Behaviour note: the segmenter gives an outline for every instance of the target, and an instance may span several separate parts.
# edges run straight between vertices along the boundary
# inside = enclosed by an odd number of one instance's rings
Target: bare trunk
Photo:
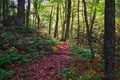
[[[70,30],[71,34],[71,37],[73,37],[73,29],[74,17],[74,13],[72,11],[72,16],[71,27],[71,32]]]
[[[80,1],[78,0],[78,31],[77,32],[78,44],[80,44],[80,24],[79,15],[79,11]]]
[[[104,39],[104,50],[103,54],[104,52],[105,64],[105,76],[104,80],[115,80],[114,72],[115,58],[115,0],[105,0],[105,18],[104,16],[105,20],[105,24],[103,25],[105,25],[104,29],[105,27],[104,34],[105,32]]]
[[[64,10],[63,13],[65,14],[63,16],[64,16],[63,24],[62,24],[62,35],[61,35],[61,40],[64,40],[65,39],[65,29],[67,29],[65,28],[66,27],[66,22],[67,20],[66,19],[67,19],[67,0],[65,0],[65,4],[63,5],[63,8]],[[65,6],[64,6],[65,5]]]
[[[37,21],[37,25],[35,26],[39,26],[40,24],[40,19],[38,11],[38,3],[37,5],[38,1],[39,0],[34,0],[34,3],[35,13]]]
[[[52,4],[50,15],[49,27],[49,35],[51,35],[51,30],[52,18],[53,9],[53,5]]]
[[[26,30],[28,34],[28,32],[29,26],[28,28],[29,24],[29,19],[30,7],[30,0],[28,0],[28,5],[26,18]]]
[[[25,6],[24,8],[25,1],[23,0],[18,0],[18,5],[17,14],[18,12],[17,17],[17,24],[20,25],[24,25],[25,23]]]
[[[66,29],[65,38],[66,40],[69,39],[69,33],[70,21],[71,9],[71,0],[66,0],[68,1],[67,6],[68,4],[67,11],[67,20]]]
[[[57,3],[57,7],[56,14],[56,22],[54,34],[54,38],[58,37],[58,27],[59,15],[59,3]]]
[[[91,43],[92,43],[91,37],[91,33],[89,29],[89,27],[87,15],[86,3],[85,0],[81,0],[83,1],[84,9],[84,14],[86,25],[87,30],[86,28],[86,30],[88,38],[88,44],[90,48],[92,56],[93,59],[95,57],[93,48]]]

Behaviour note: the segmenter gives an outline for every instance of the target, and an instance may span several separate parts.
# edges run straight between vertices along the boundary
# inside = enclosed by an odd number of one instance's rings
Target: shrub
[[[15,37],[13,33],[9,32],[6,32],[2,34],[1,34],[0,38],[1,36],[4,42],[4,39],[6,41],[10,41],[15,39]]]
[[[97,72],[92,69],[90,69],[90,70],[86,72],[81,76],[80,75],[77,79],[76,77],[76,80],[101,80],[101,76],[98,74],[97,73]]]
[[[62,80],[67,80],[68,78],[74,80],[76,79],[75,74],[77,71],[77,69],[73,67],[73,68],[62,70],[59,72],[59,75],[62,76]]]
[[[86,60],[91,58],[93,56],[91,56],[89,48],[85,47],[87,48],[85,48],[78,46],[74,46],[74,48],[69,50],[71,53],[77,55],[77,58],[82,60]]]
[[[0,68],[0,79],[6,79],[12,77],[12,74],[13,76],[15,72],[11,70],[8,70],[8,71]]]

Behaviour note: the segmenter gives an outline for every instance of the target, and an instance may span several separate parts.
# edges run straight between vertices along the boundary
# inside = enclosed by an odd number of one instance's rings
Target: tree
[[[65,30],[67,18],[67,0],[65,0],[64,4],[62,4],[63,8],[63,12],[65,14],[63,15],[64,19],[62,25],[62,30],[61,41],[65,39]]]
[[[86,26],[87,29],[86,29],[88,40],[88,44],[90,48],[92,56],[93,59],[95,56],[94,50],[92,46],[92,34],[94,23],[96,16],[97,11],[96,4],[99,4],[99,0],[93,0],[93,7],[92,7],[94,10],[93,14],[91,18],[90,23],[88,21],[87,9],[86,2],[85,0],[81,0],[83,1],[84,13],[84,15]],[[92,10],[91,11],[92,13]]]
[[[56,13],[56,21],[54,34],[54,38],[58,37],[58,27],[59,15],[59,2],[57,2],[57,6]]]
[[[50,17],[49,26],[49,35],[51,35],[51,32],[52,20],[53,8],[53,4],[51,7]]]
[[[22,25],[25,24],[25,5],[24,7],[25,3],[25,0],[18,0],[18,4],[17,13],[17,23],[18,25]]]
[[[0,1],[0,22],[2,19],[2,14],[1,16],[2,12],[2,1]]]
[[[76,10],[76,4],[75,0],[72,1],[72,2],[71,15],[71,21],[70,34],[71,39],[73,37],[74,25],[75,18]]]
[[[3,27],[7,26],[7,24],[6,20],[8,16],[8,0],[3,0],[2,3],[2,9],[3,13],[2,11],[3,22],[2,20]]]
[[[65,39],[68,39],[69,37],[69,33],[70,21],[71,9],[71,0],[67,0],[67,19],[66,28]]]
[[[115,0],[105,0],[105,14],[104,21],[105,19],[104,28],[105,28],[104,33],[104,51],[103,54],[104,52],[105,64],[105,76],[104,80],[115,80],[114,73],[115,58]]]
[[[37,20],[37,26],[40,26],[40,20],[39,11],[38,13],[39,8],[38,8],[41,3],[42,0],[38,1],[40,0],[32,0],[34,1],[34,5],[33,3],[35,10],[35,27],[36,25],[36,18]],[[39,3],[39,4],[38,5],[38,3]]]
[[[91,27],[89,25],[88,20],[87,16],[88,18],[87,13],[86,3],[85,0],[82,0],[84,9],[84,15],[86,26],[87,29],[86,29],[88,40],[88,44],[90,48],[92,56],[93,59],[95,57],[93,48],[91,42],[92,44],[91,34],[92,36],[91,31]]]
[[[30,0],[28,0],[28,5],[26,17],[26,31],[28,32],[29,20],[30,8]]]
[[[78,0],[78,31],[77,32],[78,44],[80,43],[80,23],[79,12],[80,0]]]

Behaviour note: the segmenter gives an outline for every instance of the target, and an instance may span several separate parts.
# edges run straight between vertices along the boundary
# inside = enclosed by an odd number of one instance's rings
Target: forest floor
[[[75,68],[77,69],[77,71],[74,75],[74,72],[73,75],[78,76],[83,75],[87,70],[88,72],[88,69],[91,65],[95,70],[93,71],[97,72],[93,75],[96,76],[96,73],[101,75],[103,78],[103,72],[96,66],[97,64],[97,60],[94,60],[96,61],[92,64],[88,64],[90,63],[90,60],[87,61],[77,60],[75,55],[69,53],[68,50],[70,48],[71,48],[67,42],[59,42],[59,46],[58,44],[57,48],[54,48],[54,52],[52,54],[48,54],[47,56],[41,58],[37,58],[33,60],[33,61],[26,64],[20,65],[22,64],[19,64],[13,67],[11,67],[11,71],[12,70],[16,71],[15,75],[9,80],[63,80],[63,79],[59,74],[61,70],[63,70]],[[69,76],[67,76],[69,80],[73,80],[74,79],[70,79]]]

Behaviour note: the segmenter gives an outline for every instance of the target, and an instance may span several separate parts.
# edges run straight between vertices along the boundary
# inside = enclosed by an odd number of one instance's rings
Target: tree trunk
[[[52,16],[53,10],[53,6],[52,4],[50,15],[49,27],[49,35],[51,35],[51,28],[52,24],[51,26],[52,22]]]
[[[38,0],[35,0],[34,3],[35,11],[37,22],[38,25],[36,26],[40,26],[40,19],[38,11]]]
[[[75,14],[74,9],[76,7],[75,0],[74,0],[72,4],[73,4],[72,7],[73,5],[71,13],[72,14],[71,21],[71,30],[70,28],[71,39],[73,36],[73,32],[74,22],[75,16],[74,12]]]
[[[24,25],[25,23],[25,10],[24,3],[25,5],[25,0],[18,0],[18,4],[17,15],[17,24],[20,25]]]
[[[105,32],[104,39],[104,51],[103,54],[104,52],[105,62],[105,76],[104,80],[115,80],[114,73],[115,58],[115,0],[105,0],[105,30],[104,34]]]
[[[83,32],[82,36],[83,38],[83,42],[82,42],[84,46],[85,42],[85,27],[84,14],[84,5],[82,3],[82,18],[83,20],[82,21],[83,25],[82,23],[83,28],[82,31],[83,29],[82,33]]]
[[[80,0],[78,0],[78,27],[77,36],[78,42],[77,40],[78,44],[80,44],[80,23],[79,16],[79,12]]]
[[[91,43],[92,43],[91,37],[91,33],[89,29],[89,27],[87,15],[86,3],[85,0],[81,0],[83,1],[84,10],[84,14],[86,26],[87,29],[86,30],[88,38],[88,44],[90,48],[92,56],[93,59],[95,57],[93,48]]]
[[[65,38],[65,31],[66,23],[67,19],[66,21],[67,17],[67,1],[65,0],[65,4],[63,4],[63,8],[64,12],[63,10],[64,16],[63,14],[64,18],[62,26],[62,31],[61,40],[62,42]],[[65,6],[64,7],[64,5],[65,5]]]
[[[65,38],[66,40],[69,39],[69,33],[70,21],[71,9],[71,0],[66,0],[68,1],[67,6],[68,4],[67,11],[67,20],[66,29]]]
[[[3,21],[2,22],[4,28],[6,26],[5,22],[6,16],[6,0],[3,0],[2,3],[2,8],[3,12],[2,13]]]
[[[28,28],[29,24],[29,20],[30,8],[30,0],[28,0],[28,5],[26,18],[26,30],[28,34],[29,26]]]
[[[54,34],[54,38],[58,37],[58,27],[59,15],[59,3],[57,3],[56,16],[56,21]]]
[[[2,1],[0,1],[0,33],[2,30],[2,25],[1,27],[2,21],[1,23],[2,19]]]
[[[74,13],[72,11],[72,16],[71,25],[71,29],[70,34],[71,32],[71,37],[73,37],[73,30],[74,18]]]
[[[0,21],[1,19],[2,15],[1,17],[2,11],[2,1],[0,1]]]

